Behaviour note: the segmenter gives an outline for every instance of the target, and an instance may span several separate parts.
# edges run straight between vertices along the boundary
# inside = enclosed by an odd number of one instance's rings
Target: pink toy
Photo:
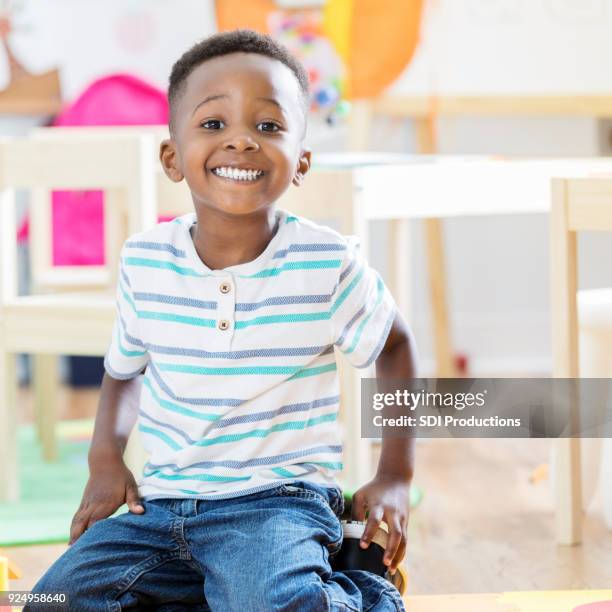
[[[168,123],[168,105],[166,95],[163,91],[133,76],[126,74],[117,74],[101,78],[92,83],[74,102],[66,107],[55,119],[53,126],[114,126],[137,125],[163,125]],[[52,235],[53,233],[53,265],[102,265],[104,261],[104,230],[103,193],[99,191],[85,191],[79,192],[55,191],[52,198],[53,208]],[[19,240],[27,239],[27,220],[19,231]]]

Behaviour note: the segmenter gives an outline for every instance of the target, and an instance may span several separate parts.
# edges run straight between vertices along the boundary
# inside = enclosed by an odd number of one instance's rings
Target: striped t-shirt
[[[211,271],[197,255],[189,229],[197,220],[194,212],[131,237],[122,248],[117,296],[118,314],[104,368],[115,379],[132,379],[145,369],[139,407],[138,425],[142,442],[150,456],[138,485],[143,498],[200,496],[211,499],[243,495],[299,479],[332,486],[342,466],[342,447],[338,427],[339,389],[334,347],[338,347],[355,367],[366,367],[379,356],[394,319],[395,305],[380,277],[364,260],[354,239],[347,239],[331,229],[278,210],[279,228],[264,251],[254,261]]]

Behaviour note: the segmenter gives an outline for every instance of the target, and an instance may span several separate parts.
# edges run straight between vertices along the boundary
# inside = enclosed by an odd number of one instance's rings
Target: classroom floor
[[[417,447],[417,483],[424,491],[423,501],[413,513],[409,529],[407,567],[410,575],[410,594],[475,593],[504,591],[556,589],[604,589],[612,583],[612,534],[605,526],[596,505],[588,511],[585,522],[583,546],[561,547],[554,543],[554,519],[548,479],[534,484],[529,481],[535,468],[549,460],[550,442],[545,440],[422,440]],[[29,590],[45,570],[65,549],[64,544],[3,549],[24,571],[23,579],[10,583],[14,589]],[[64,388],[61,397],[62,418],[81,418],[95,415],[97,390],[72,390]],[[31,420],[31,395],[22,390],[19,397],[24,420]]]

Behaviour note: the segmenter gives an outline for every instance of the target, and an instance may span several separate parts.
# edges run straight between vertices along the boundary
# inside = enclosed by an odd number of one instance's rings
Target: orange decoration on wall
[[[383,2],[375,0],[354,0],[352,23],[350,62],[348,68],[350,76],[352,98],[375,97],[396,80],[410,62],[417,46],[423,5],[423,0],[387,0]]]
[[[387,0],[383,3],[378,0],[353,0],[352,13],[350,23],[350,43],[347,70],[350,85],[349,89],[351,98],[375,97],[396,80],[410,62],[417,47],[424,0]],[[267,18],[270,12],[280,10],[278,5],[272,0],[216,0],[216,6],[218,29],[222,31],[240,28],[249,28],[268,34]]]
[[[268,28],[267,21],[269,13],[280,9],[273,0],[215,0],[218,30],[224,31],[242,28],[252,29],[262,33],[268,33]]]

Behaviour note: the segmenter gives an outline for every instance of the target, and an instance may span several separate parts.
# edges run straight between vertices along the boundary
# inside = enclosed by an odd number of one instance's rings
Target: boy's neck
[[[278,215],[272,206],[266,209],[250,215],[229,215],[213,209],[197,210],[197,222],[191,229],[191,234],[197,254],[207,267],[212,270],[218,270],[252,261],[258,257],[266,248],[278,229]]]

